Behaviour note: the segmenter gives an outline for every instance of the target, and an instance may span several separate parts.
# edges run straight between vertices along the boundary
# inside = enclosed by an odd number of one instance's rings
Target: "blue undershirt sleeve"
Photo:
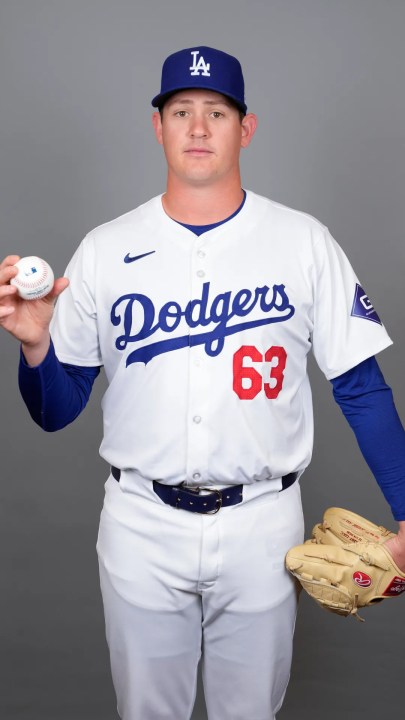
[[[405,432],[395,406],[391,389],[386,383],[375,357],[371,357],[345,373],[331,380],[334,396],[356,437],[360,449],[378,484],[391,508],[394,517],[397,521],[405,520]]]
[[[56,356],[52,341],[44,361],[39,366],[31,367],[27,364],[21,350],[18,376],[20,392],[32,418],[42,429],[51,432],[61,429],[73,421],[85,407],[88,401],[94,381],[100,371],[100,367],[88,367],[71,365],[60,362]]]

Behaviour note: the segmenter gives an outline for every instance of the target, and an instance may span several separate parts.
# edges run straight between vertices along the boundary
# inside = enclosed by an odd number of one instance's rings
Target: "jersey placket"
[[[207,482],[209,422],[209,375],[208,362],[210,358],[206,354],[204,345],[197,344],[189,348],[189,391],[188,420],[187,483],[198,486]],[[190,271],[190,298],[200,298],[204,282],[209,282],[209,252],[204,235],[195,238],[193,250],[191,254]],[[199,326],[192,330],[190,334],[199,334],[204,331],[204,327]],[[193,317],[198,313],[195,309]]]

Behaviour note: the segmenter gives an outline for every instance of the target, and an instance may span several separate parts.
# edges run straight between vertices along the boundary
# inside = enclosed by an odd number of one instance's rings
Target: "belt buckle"
[[[204,512],[201,514],[214,514],[218,513],[222,506],[222,494],[220,490],[213,488],[200,487],[199,486],[198,491],[203,490],[205,490],[212,494],[213,493],[217,494],[217,498],[216,503],[217,501],[218,505],[214,510],[208,511],[204,513]]]

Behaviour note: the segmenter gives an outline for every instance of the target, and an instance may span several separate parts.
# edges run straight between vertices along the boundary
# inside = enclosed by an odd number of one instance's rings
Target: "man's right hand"
[[[66,288],[69,284],[69,280],[63,277],[56,280],[53,289],[46,297],[35,300],[23,300],[18,294],[17,288],[9,284],[10,280],[17,275],[18,271],[14,266],[20,257],[16,255],[8,255],[0,264],[0,325],[22,343],[23,352],[28,364],[33,366],[41,363],[48,351],[50,342],[49,327],[53,312],[56,299]]]

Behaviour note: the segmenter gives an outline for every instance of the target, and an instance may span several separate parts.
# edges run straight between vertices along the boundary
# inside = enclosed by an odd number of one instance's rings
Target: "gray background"
[[[0,255],[12,252],[44,256],[59,275],[86,231],[128,210],[164,189],[165,165],[150,126],[150,99],[158,91],[161,63],[168,53],[201,42],[238,55],[245,69],[248,106],[259,115],[259,130],[242,160],[245,187],[312,214],[327,224],[350,258],[396,345],[380,356],[381,366],[394,391],[399,412],[405,418],[403,378],[405,339],[403,318],[405,145],[404,54],[405,3],[401,0],[206,0],[136,1],[124,0],[0,0]],[[95,542],[107,468],[97,455],[101,431],[100,401],[105,381],[99,380],[86,412],[69,428],[50,436],[33,425],[18,394],[16,379],[18,344],[2,331],[0,389],[2,406],[0,512],[1,599],[0,644],[0,717],[27,720],[111,720],[116,717],[108,664],[96,565]],[[345,717],[370,720],[403,713],[404,600],[390,601],[368,613],[365,625],[324,613],[303,596],[297,628],[292,679],[280,720]],[[316,427],[314,459],[302,482],[308,532],[328,505],[343,505],[395,528],[391,515],[320,372],[312,366]],[[201,693],[192,718],[205,718]]]

